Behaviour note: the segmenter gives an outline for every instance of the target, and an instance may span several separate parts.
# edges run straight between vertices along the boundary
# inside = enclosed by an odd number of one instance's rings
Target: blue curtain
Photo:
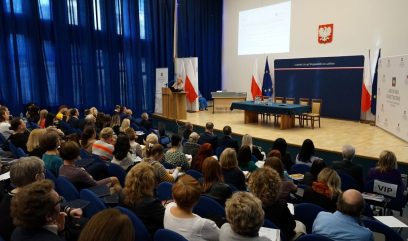
[[[156,65],[166,65],[160,62],[162,57],[154,51],[158,43],[152,38],[157,37],[154,22],[157,7],[148,0],[0,0],[0,104],[6,104],[15,114],[23,111],[23,105],[33,102],[43,107],[52,109],[62,104],[78,107],[81,109],[95,106],[103,111],[111,111],[115,104],[127,105],[137,113],[144,111],[152,112],[154,107],[155,75]]]
[[[202,94],[205,98],[210,98],[210,91],[221,90],[221,64],[222,42],[222,20],[223,0],[177,0],[178,16],[178,44],[177,48],[178,52],[178,57],[198,57],[199,89]]]

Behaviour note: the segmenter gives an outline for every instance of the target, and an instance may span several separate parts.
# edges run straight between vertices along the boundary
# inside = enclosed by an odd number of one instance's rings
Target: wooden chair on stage
[[[308,120],[312,121],[311,122],[312,129],[314,129],[314,122],[317,121],[318,121],[319,125],[319,129],[321,127],[320,120],[320,115],[322,103],[322,99],[312,99],[312,104],[311,102],[312,108],[312,112],[310,113],[308,113],[303,117],[305,121],[306,119],[306,123],[308,126]]]
[[[287,97],[285,100],[285,103],[288,104],[295,104],[295,98],[291,98]]]
[[[261,113],[261,117],[264,122],[268,122],[268,119],[270,122],[271,118],[271,114],[269,113]],[[270,101],[272,97],[270,96],[262,96],[262,100],[265,102],[266,102]]]
[[[283,97],[275,97],[275,98],[274,102],[277,103],[285,103],[285,98]],[[279,119],[279,117],[282,115],[277,114],[273,114],[274,118],[274,125],[278,125]]]
[[[301,113],[303,114],[295,115],[295,119],[299,119],[299,126],[304,127],[304,116],[308,113]],[[309,101],[310,102],[309,98],[299,98],[299,105],[303,105],[308,106],[310,105]]]

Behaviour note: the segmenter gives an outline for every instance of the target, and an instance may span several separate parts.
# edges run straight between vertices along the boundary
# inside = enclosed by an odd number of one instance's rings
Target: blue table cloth
[[[303,105],[296,104],[274,103],[267,103],[269,102],[261,103],[256,103],[253,101],[246,101],[244,102],[233,102],[230,108],[231,110],[236,109],[244,110],[249,111],[261,113],[281,114],[284,115],[298,115],[304,113],[310,112],[312,107]]]

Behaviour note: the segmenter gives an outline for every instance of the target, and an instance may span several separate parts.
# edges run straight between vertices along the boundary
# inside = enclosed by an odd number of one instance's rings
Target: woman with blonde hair
[[[399,186],[401,185],[405,186],[405,184],[403,184],[400,171],[397,168],[397,159],[394,153],[390,151],[386,150],[385,150],[381,152],[381,153],[376,167],[371,168],[367,176],[367,182],[375,179],[389,183],[395,184]]]
[[[123,120],[119,129],[119,132],[124,133],[126,133],[126,131],[129,127],[130,129],[130,120],[126,118],[124,119]]]
[[[303,197],[303,201],[313,203],[322,207],[327,211],[332,212],[336,212],[336,207],[337,199],[341,191],[341,180],[339,176],[336,171],[330,168],[326,167],[318,174],[317,181],[313,182],[311,187],[307,188],[304,193]]]
[[[46,109],[42,109],[39,114],[40,114],[40,118],[38,122],[39,123],[37,123],[40,128],[45,128],[46,126],[46,118],[48,114],[48,111]]]
[[[29,156],[36,156],[40,158],[42,158],[42,155],[46,152],[40,148],[40,137],[44,135],[46,133],[46,129],[35,129],[31,131],[26,145]]]
[[[134,212],[142,221],[152,236],[156,230],[163,228],[164,207],[158,199],[154,197],[154,191],[156,184],[156,180],[153,167],[147,163],[142,162],[131,169],[127,174],[124,188],[119,202]]]
[[[153,146],[155,144],[159,144],[158,137],[153,133],[152,133],[148,135],[144,141],[145,147],[142,152],[142,156],[145,157],[150,157],[149,153],[151,152],[149,151]]]
[[[222,175],[223,173],[225,183],[226,183],[235,187],[239,190],[243,190],[242,191],[246,190],[245,177],[244,173],[240,170],[238,166],[238,162],[236,152],[233,148],[226,148],[221,154],[220,159],[220,163],[222,170]]]
[[[252,138],[252,136],[248,134],[245,134],[242,138],[242,142],[241,146],[249,146],[251,150],[252,155],[254,155],[257,159],[258,160],[263,160],[264,158],[264,157],[260,150],[258,146],[253,145]]]

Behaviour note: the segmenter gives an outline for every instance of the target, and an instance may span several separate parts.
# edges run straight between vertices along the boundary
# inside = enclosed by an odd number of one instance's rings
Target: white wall
[[[273,54],[238,56],[238,23],[239,11],[270,5],[283,0],[224,0],[223,21],[222,88],[231,91],[247,91],[250,97],[250,81],[253,70],[254,59],[258,58],[259,75],[262,81],[265,58],[269,55],[269,65],[273,68],[273,59],[351,55],[363,55],[368,56],[368,50],[382,49],[382,56],[387,56],[408,54],[408,0],[402,0],[292,0],[291,35],[290,52],[282,54]],[[322,45],[317,43],[317,35],[318,25],[334,23],[334,38],[331,44]]]

